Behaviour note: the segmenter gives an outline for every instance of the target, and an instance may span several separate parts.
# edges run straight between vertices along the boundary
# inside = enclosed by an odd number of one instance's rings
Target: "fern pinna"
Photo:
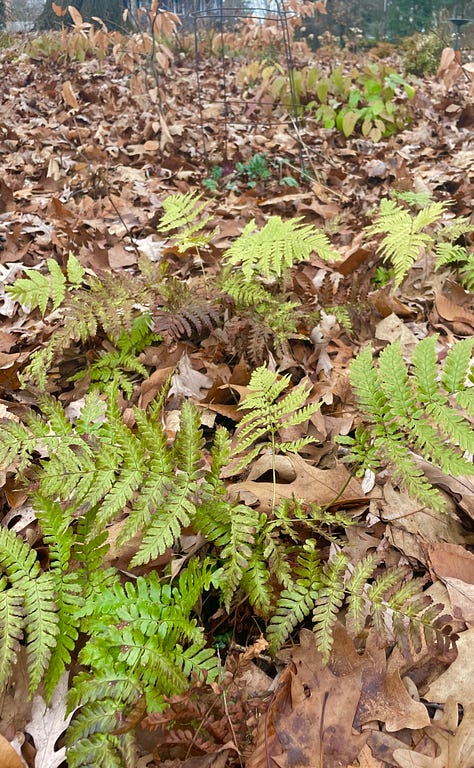
[[[378,369],[374,364],[370,347],[366,347],[352,363],[350,373],[356,396],[365,415],[366,424],[358,427],[354,437],[339,437],[339,442],[350,446],[348,461],[355,460],[361,464],[361,471],[368,469],[375,471],[384,464],[389,465],[395,480],[422,504],[441,512],[444,508],[443,498],[428,482],[416,461],[417,456],[429,460],[449,475],[474,475],[474,467],[471,460],[464,455],[474,453],[474,433],[469,416],[474,415],[474,394],[471,356],[474,342],[471,338],[460,341],[450,348],[442,366],[438,366],[436,348],[438,336],[430,336],[415,345],[411,360],[411,370],[404,362],[399,341],[390,345],[380,353]]]
[[[219,659],[212,648],[207,648],[203,629],[192,615],[193,608],[204,590],[209,589],[212,579],[211,563],[195,561],[182,571],[176,585],[162,584],[155,572],[123,585],[117,583],[102,592],[96,601],[92,614],[84,619],[83,627],[89,638],[78,659],[90,671],[80,673],[74,680],[69,702],[76,713],[68,731],[68,765],[72,768],[88,768],[99,764],[132,767],[136,765],[131,730],[146,712],[161,711],[166,705],[166,697],[186,690],[190,679],[212,682],[220,673]],[[102,762],[96,761],[99,753]]]

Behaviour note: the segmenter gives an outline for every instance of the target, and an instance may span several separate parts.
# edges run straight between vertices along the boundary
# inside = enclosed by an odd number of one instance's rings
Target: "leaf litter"
[[[473,91],[472,63],[463,70],[450,52],[444,53],[438,77],[419,81],[415,124],[378,144],[358,138],[341,140],[336,131],[301,129],[313,176],[297,192],[283,193],[275,179],[249,190],[243,184],[223,195],[209,198],[218,227],[210,252],[174,252],[156,230],[166,195],[199,189],[206,172],[197,120],[193,62],[187,55],[161,60],[165,68],[160,88],[150,89],[126,58],[115,52],[80,62],[62,59],[60,79],[45,56],[34,58],[24,53],[20,47],[0,54],[5,97],[0,107],[2,171],[0,186],[0,265],[3,284],[11,283],[24,268],[45,271],[47,259],[54,255],[61,265],[70,250],[90,275],[135,269],[140,254],[159,264],[165,257],[173,274],[192,283],[197,266],[214,274],[221,255],[253,217],[260,227],[271,216],[296,217],[332,231],[343,259],[331,270],[316,260],[301,267],[292,289],[314,301],[316,280],[327,303],[358,301],[351,332],[336,320],[324,321],[313,331],[313,346],[295,336],[278,361],[278,367],[308,375],[324,405],[309,425],[317,438],[303,457],[278,457],[276,497],[329,505],[335,498],[354,520],[344,534],[356,562],[370,552],[380,553],[386,565],[407,566],[435,588],[460,637],[456,648],[421,648],[409,662],[395,649],[380,649],[372,629],[358,648],[339,622],[329,663],[325,666],[315,645],[313,633],[304,628],[274,662],[266,655],[267,641],[255,636],[254,620],[245,606],[227,618],[220,607],[209,620],[209,633],[215,636],[221,624],[232,626],[234,639],[226,652],[224,680],[171,698],[165,713],[151,713],[140,723],[137,764],[215,768],[240,765],[256,768],[428,766],[462,768],[474,767],[472,669],[473,649],[472,481],[443,474],[430,465],[425,469],[432,482],[441,487],[452,505],[445,520],[418,508],[381,473],[368,494],[334,456],[333,434],[348,434],[359,418],[348,381],[348,365],[366,340],[376,340],[377,349],[400,337],[404,355],[423,336],[442,330],[445,345],[472,334],[474,311],[472,295],[453,280],[432,285],[433,275],[414,270],[394,297],[387,288],[374,289],[375,247],[357,240],[373,206],[394,187],[453,200],[456,215],[470,216],[474,199],[472,115],[467,106]],[[180,398],[193,398],[204,412],[236,424],[238,395],[245,395],[252,368],[239,345],[240,328],[229,325],[222,333],[145,349],[141,358],[149,373],[133,395],[144,409],[171,376],[166,433],[173,440]],[[25,690],[20,657],[2,702],[0,725],[2,765],[50,768],[64,763],[66,675],[56,690],[48,708],[39,694],[29,709],[21,706],[14,688]],[[15,419],[35,397],[21,388],[18,376],[32,352],[55,332],[57,317],[24,311],[2,291],[0,298],[0,404],[4,418]],[[287,163],[298,168],[298,145],[290,129],[228,126],[225,137],[218,107],[219,81],[210,57],[205,62],[205,120],[209,155],[217,165],[225,161],[223,145],[234,165],[264,150],[271,157],[284,151]],[[264,454],[244,480],[227,473],[228,491],[264,512],[270,510],[276,494]],[[31,543],[42,541],[30,507],[3,471],[3,525],[14,527]],[[52,392],[71,406],[84,392],[67,378],[81,367],[81,351],[73,349],[70,360],[60,360],[51,381]],[[153,567],[163,568],[172,556],[167,552]],[[269,110],[264,99],[249,111]],[[240,63],[229,63],[237,82]]]

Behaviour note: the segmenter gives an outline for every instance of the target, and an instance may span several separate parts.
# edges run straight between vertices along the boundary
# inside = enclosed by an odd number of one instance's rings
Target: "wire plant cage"
[[[218,129],[222,144],[220,153],[225,162],[228,158],[230,127],[244,132],[253,130],[263,132],[271,126],[283,125],[293,134],[298,146],[300,167],[303,171],[303,159],[300,138],[299,113],[293,77],[294,65],[292,54],[289,19],[294,13],[287,10],[281,0],[262,0],[262,5],[251,7],[247,5],[235,6],[227,4],[233,0],[167,0],[166,7],[180,17],[184,27],[194,31],[195,71],[199,117],[204,159],[208,167],[210,162],[209,149],[210,131]],[[233,59],[227,48],[226,40],[229,33],[238,36],[239,32],[251,25],[266,25],[272,30],[274,49],[277,53],[278,65],[288,83],[289,102],[285,107],[285,114],[275,116],[271,104],[267,104],[264,115],[259,105],[252,104],[252,100],[244,98],[236,92],[234,79],[231,75]],[[209,40],[212,35],[213,81],[217,80],[217,91],[209,91],[208,57],[202,56],[201,47],[203,38]],[[248,51],[257,58],[263,53],[255,46]]]

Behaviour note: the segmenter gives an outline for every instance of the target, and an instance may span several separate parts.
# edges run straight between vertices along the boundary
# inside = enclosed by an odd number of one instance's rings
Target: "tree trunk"
[[[97,17],[101,19],[109,29],[118,28],[123,27],[122,16],[124,5],[123,0],[55,0],[55,4],[65,8],[72,5],[78,9],[84,21],[92,22],[92,17]],[[36,23],[36,28],[40,30],[49,29],[58,29],[65,25],[68,25],[72,23],[69,13],[62,17],[57,16],[53,11],[51,0],[46,0],[44,8]],[[0,3],[5,1],[0,0]]]

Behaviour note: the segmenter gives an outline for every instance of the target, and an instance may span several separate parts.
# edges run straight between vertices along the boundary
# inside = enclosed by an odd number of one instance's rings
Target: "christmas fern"
[[[445,509],[442,497],[428,482],[416,462],[417,456],[427,459],[447,473],[455,475],[473,475],[474,471],[473,463],[463,453],[474,454],[474,432],[466,413],[474,411],[474,388],[465,384],[472,367],[471,356],[474,341],[470,339],[460,341],[449,350],[442,366],[437,364],[436,349],[437,336],[430,336],[418,343],[413,352],[411,369],[404,363],[399,342],[389,345],[380,353],[378,369],[374,364],[370,347],[363,349],[351,365],[351,379],[359,403],[366,416],[366,425],[358,427],[354,437],[340,437],[339,441],[352,449],[348,460],[360,461],[362,470],[370,469],[374,471],[384,464],[390,466],[394,480],[422,503],[439,511]]]

